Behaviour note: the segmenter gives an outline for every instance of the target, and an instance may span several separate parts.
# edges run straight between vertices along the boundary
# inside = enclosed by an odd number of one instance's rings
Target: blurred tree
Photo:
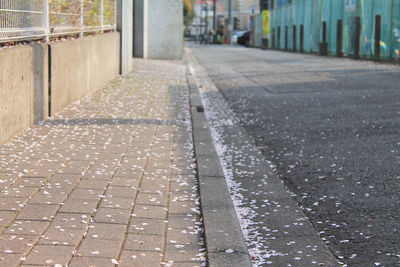
[[[193,2],[193,0],[184,0],[184,8],[183,13],[184,11],[184,25],[186,26],[190,25],[194,17]]]

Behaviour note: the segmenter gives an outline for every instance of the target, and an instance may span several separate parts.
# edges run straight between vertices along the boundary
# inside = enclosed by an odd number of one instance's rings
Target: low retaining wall
[[[41,44],[18,46],[0,49],[0,145],[6,142],[14,136],[30,127],[34,124],[61,110],[69,104],[98,89],[104,84],[118,76],[120,69],[120,36],[118,32],[92,36],[71,40],[55,42],[48,44]]]
[[[63,42],[58,42],[50,43],[51,53],[51,114],[57,113],[69,104],[81,98],[85,95],[98,89],[107,82],[115,78],[119,73],[120,63],[119,59],[120,39],[119,33],[110,33],[108,34],[91,36]]]
[[[29,127],[35,123],[46,118],[48,113],[48,48],[47,44],[39,44],[37,45],[30,45],[13,47],[0,49],[0,144],[4,143],[15,135]]]

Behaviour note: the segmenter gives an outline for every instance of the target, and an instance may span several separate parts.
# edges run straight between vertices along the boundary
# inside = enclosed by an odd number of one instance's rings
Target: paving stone
[[[38,244],[45,245],[70,245],[74,246],[78,245],[83,236],[85,230],[79,229],[69,229],[50,227],[41,237],[38,243]]]
[[[71,174],[57,173],[49,180],[49,184],[53,185],[57,185],[58,183],[64,185],[64,184],[73,186],[81,179],[82,175],[80,174]]]
[[[10,187],[10,185],[14,182],[19,179],[18,174],[14,173],[11,173],[5,170],[2,170],[0,167],[0,188],[2,188],[2,189]],[[1,161],[1,157],[0,159]]]
[[[106,191],[105,194],[107,196],[123,197],[128,198],[134,199],[136,195],[137,192],[135,188],[128,187],[122,186],[109,186]]]
[[[21,210],[23,206],[26,199],[24,198],[14,198],[4,197],[0,197],[0,211],[17,211]],[[1,214],[0,216],[1,218]]]
[[[165,207],[167,204],[167,197],[165,196],[161,196],[157,194],[148,194],[139,192],[137,198],[136,197],[136,202],[137,204],[150,205],[154,205],[161,206]]]
[[[15,197],[26,198],[30,197],[36,192],[39,190],[37,187],[22,187],[20,186],[16,188],[12,187],[5,189],[1,192],[0,193],[0,197]]]
[[[89,168],[89,172],[90,171],[95,174],[109,174],[114,175],[117,163],[117,162],[112,163],[109,165],[102,163],[97,162]]]
[[[67,197],[68,193],[58,189],[42,189],[35,194],[33,196],[29,201],[29,203],[42,204],[54,204],[54,205],[62,203]]]
[[[100,239],[109,240],[122,240],[124,237],[126,229],[127,226],[124,224],[122,225],[116,224],[98,223],[94,223],[89,226],[89,229],[86,238],[91,239],[97,239],[102,240]]]
[[[0,253],[0,266],[19,266],[20,261],[21,263],[21,258],[23,258],[23,254],[14,254]]]
[[[106,153],[117,154],[121,155],[122,154],[126,151],[126,144],[122,145],[124,144],[110,144],[105,151]]]
[[[117,169],[114,176],[117,177],[131,178],[136,179],[140,179],[143,173],[144,172],[139,170],[125,169],[120,168],[118,169]]]
[[[177,267],[198,267],[202,266],[202,263],[199,261],[184,262],[178,261],[174,261],[172,266]]]
[[[42,189],[41,187],[41,191],[46,194],[54,197],[56,195],[65,195],[65,194],[69,195],[73,189],[74,188],[74,184],[65,183],[59,184],[61,183],[46,183]]]
[[[99,207],[104,208],[111,208],[131,210],[134,204],[134,202],[132,198],[125,198],[110,196],[106,196],[108,197],[103,198],[99,206]]]
[[[125,169],[130,169],[140,171],[141,169],[142,171],[145,166],[147,161],[147,157],[128,157],[128,155],[126,153],[123,160],[122,160],[120,168]]]
[[[28,203],[22,210],[19,214],[16,219],[19,220],[29,220],[46,221],[50,221],[54,215],[55,215],[59,207],[58,205],[35,204],[34,204]]]
[[[115,266],[113,262],[111,261],[114,259],[110,258],[100,257],[74,257],[69,265],[71,267],[113,267]]]
[[[28,255],[23,263],[26,264],[47,266],[49,265],[53,266],[57,264],[62,264],[60,265],[66,266],[72,257],[72,253],[74,250],[74,246],[42,245],[36,245]]]
[[[196,232],[195,230],[177,229],[170,229],[170,227],[167,231],[167,244],[171,244],[190,245],[195,245],[199,243],[200,241],[199,236]]]
[[[92,189],[96,189],[105,190],[109,182],[110,181],[104,180],[86,179],[82,179],[77,187],[78,188]]]
[[[198,214],[200,212],[198,207],[192,202],[186,201],[170,201],[169,206],[169,213],[181,213],[185,214],[190,213],[196,213]]]
[[[180,229],[194,229],[197,225],[201,225],[200,220],[200,216],[198,215],[193,216],[188,216],[188,214],[171,214],[171,212],[168,216],[168,226],[169,228]]]
[[[128,234],[124,249],[126,250],[145,251],[161,252],[163,249],[164,240],[163,235],[145,234]]]
[[[82,180],[87,179],[103,180],[107,180],[107,181],[111,179],[114,173],[114,171],[107,171],[97,170],[93,168],[90,168],[89,171],[85,172],[86,173],[82,176]]]
[[[12,187],[16,187],[18,188],[19,186],[28,187],[34,187],[39,188],[50,178],[42,177],[22,177],[12,185],[14,186]]]
[[[133,187],[137,188],[139,187],[140,179],[138,178],[133,178],[117,177],[113,177],[110,184],[111,187],[119,186],[128,187]]]
[[[89,189],[75,188],[75,190],[74,188],[69,196],[69,198],[73,199],[92,200],[99,200],[99,195],[102,195],[104,191],[105,190],[97,189]]]
[[[98,204],[99,200],[90,200],[76,199],[68,198],[62,206],[61,205],[60,212],[78,213],[89,214],[93,213],[96,208]]]
[[[146,170],[144,174],[145,177],[169,177],[171,172],[170,167],[166,168],[154,169],[150,169],[146,168]]]
[[[199,256],[198,256],[200,252],[199,250],[203,248],[199,245],[188,245],[174,244],[170,244],[172,245],[167,245],[165,252],[165,258],[164,258],[167,262],[171,260],[175,262],[176,261],[187,261],[185,262],[195,261],[199,262],[201,260]]]
[[[76,175],[82,174],[82,176],[85,172],[89,167],[89,166],[84,167],[82,166],[79,168],[75,168],[72,166],[65,166],[63,167],[62,167],[58,170],[57,171],[58,174],[78,174]]]
[[[114,171],[115,173],[116,168],[119,164],[121,160],[122,154],[120,153],[117,154],[113,153],[109,153],[105,151],[103,151],[103,153],[99,157],[95,164],[93,164],[93,168],[97,168],[105,170]]]
[[[131,215],[131,214],[130,210],[126,210],[111,208],[99,208],[97,212],[94,217],[94,221],[98,223],[108,223],[123,224],[127,224]]]
[[[87,226],[90,221],[90,214],[67,213],[66,213],[57,213],[50,225],[49,228],[53,228],[57,229],[61,228],[64,229],[81,229],[85,230]]]
[[[118,240],[110,240],[90,239],[84,239],[77,251],[77,255],[79,256],[96,257],[103,257],[116,258],[118,255],[120,251],[122,244],[123,239],[116,241]]]
[[[151,168],[151,167],[160,168],[164,168],[168,169],[171,165],[171,152],[172,150],[171,149],[167,149],[161,150],[163,152],[155,152],[157,151],[157,147],[155,147],[154,144],[151,150],[151,158],[150,156],[148,163],[147,161],[147,166]],[[162,156],[162,158],[160,154],[164,154]]]
[[[189,192],[188,190],[174,189],[175,190],[171,190],[170,195],[171,193],[171,197],[175,198],[177,197],[181,199],[179,200],[184,200],[181,198],[186,198],[190,199],[192,195],[197,196],[197,194],[191,190]]]
[[[171,172],[171,162],[170,160],[168,161],[157,161],[149,163],[146,167],[146,172],[149,173],[153,173],[167,175]],[[167,156],[164,156],[166,157],[161,159],[164,160],[167,158]]]
[[[167,222],[164,220],[155,219],[141,218],[133,217],[130,223],[130,227],[128,228],[128,232],[130,233],[143,234],[156,234],[163,235],[164,233]]]
[[[124,267],[140,266],[153,267],[160,267],[161,257],[159,252],[129,251],[126,250],[122,252],[119,267],[123,266]]]
[[[30,250],[35,243],[36,243],[39,238],[38,236],[32,235],[20,235],[12,234],[10,235],[6,234],[2,234],[0,237],[0,253],[4,253],[11,254],[9,253],[23,254]]]
[[[5,234],[22,235],[28,234],[31,235],[41,235],[50,224],[50,222],[44,221],[33,221],[15,220],[4,232]]]
[[[183,190],[192,191],[194,187],[198,186],[197,185],[197,181],[187,178],[188,179],[182,178],[178,179],[175,179],[174,182],[171,183],[171,189],[172,191],[177,190]]]
[[[22,177],[43,177],[48,178],[55,173],[60,166],[57,164],[59,166],[55,166],[57,165],[47,167],[43,166],[44,167],[31,169]]]
[[[143,218],[156,219],[166,219],[166,209],[167,208],[158,206],[142,205],[135,205],[133,212],[135,215],[135,217]]]
[[[143,181],[143,182],[140,189],[142,193],[155,194],[162,195],[160,196],[165,196],[168,194],[169,190],[167,178],[167,176],[163,176],[165,180],[161,182],[159,180],[157,181]]]

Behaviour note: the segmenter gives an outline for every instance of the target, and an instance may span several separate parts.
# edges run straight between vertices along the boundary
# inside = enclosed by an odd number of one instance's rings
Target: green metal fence
[[[252,24],[252,46],[257,47],[262,47],[262,18],[261,14],[255,14],[252,19],[253,23]]]
[[[271,45],[275,48],[307,52],[326,53],[331,55],[358,56],[364,58],[370,58],[390,60],[399,60],[400,56],[400,0],[270,0],[270,11]]]

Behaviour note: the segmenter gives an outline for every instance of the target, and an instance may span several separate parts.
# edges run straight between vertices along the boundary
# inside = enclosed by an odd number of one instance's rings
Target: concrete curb
[[[201,206],[204,222],[207,251],[208,266],[252,266],[248,250],[232,201],[226,181],[208,126],[198,88],[187,67],[187,75],[190,97],[190,106],[192,117],[193,134],[195,153],[197,161]]]

